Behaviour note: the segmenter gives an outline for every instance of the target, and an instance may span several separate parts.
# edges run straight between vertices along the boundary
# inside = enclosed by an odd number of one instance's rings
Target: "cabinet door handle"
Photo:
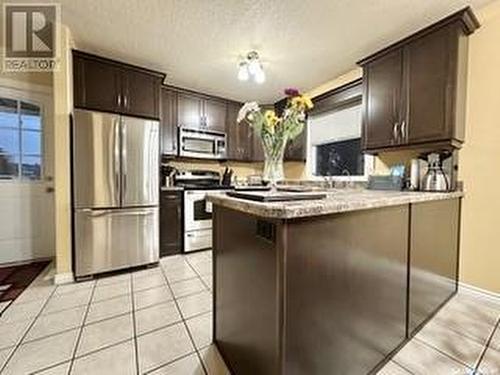
[[[124,96],[124,107],[127,108],[128,108],[128,96]]]
[[[396,123],[394,123],[393,128],[393,140],[397,143],[399,139],[399,133],[398,129],[399,125],[396,121]]]
[[[406,123],[404,120],[401,125],[400,131],[401,133],[401,138],[404,140],[406,140],[407,137],[406,132]]]
[[[121,107],[122,100],[121,98],[121,94],[118,94],[117,97],[117,103],[118,107]]]

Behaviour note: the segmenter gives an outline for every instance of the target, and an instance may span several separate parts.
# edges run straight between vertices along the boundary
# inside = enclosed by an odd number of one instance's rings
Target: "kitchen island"
[[[377,370],[457,291],[458,249],[461,193],[434,193],[378,192],[362,190],[328,190],[326,199],[305,201],[264,203],[230,197],[225,194],[212,194],[207,198],[213,203],[214,221],[214,341],[234,375],[260,374],[312,375],[317,374],[366,374]]]

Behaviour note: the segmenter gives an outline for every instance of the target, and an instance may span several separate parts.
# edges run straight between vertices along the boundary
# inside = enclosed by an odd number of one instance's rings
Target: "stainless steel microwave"
[[[179,156],[184,157],[211,159],[224,159],[227,157],[226,152],[226,134],[221,132],[189,128],[183,127],[179,127]]]

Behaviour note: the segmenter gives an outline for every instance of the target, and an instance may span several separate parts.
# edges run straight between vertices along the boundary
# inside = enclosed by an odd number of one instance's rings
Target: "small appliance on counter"
[[[442,153],[431,153],[421,157],[426,159],[427,167],[425,174],[421,180],[420,184],[420,188],[422,191],[441,192],[446,192],[452,190],[452,186],[449,175],[446,172],[443,167],[444,162],[452,156],[452,154],[447,152]]]
[[[398,165],[391,168],[390,174],[386,175],[375,175],[369,176],[367,189],[371,190],[385,190],[402,191],[406,187],[405,178],[405,167],[402,165]]]
[[[162,182],[162,187],[170,187],[174,186],[175,182],[175,177],[178,172],[176,168],[171,166],[167,164],[162,164],[161,168]]]

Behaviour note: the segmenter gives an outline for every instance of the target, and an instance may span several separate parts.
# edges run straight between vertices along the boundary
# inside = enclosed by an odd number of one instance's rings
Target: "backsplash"
[[[222,174],[226,167],[233,169],[235,175],[239,178],[245,178],[251,175],[261,175],[263,170],[263,162],[256,162],[252,163],[227,161],[223,162],[209,160],[205,161],[185,161],[174,160],[170,161],[163,161],[180,170],[189,170],[198,169],[216,171]],[[287,179],[297,180],[305,178],[305,163],[301,162],[285,162],[284,169],[285,167],[285,175]]]

